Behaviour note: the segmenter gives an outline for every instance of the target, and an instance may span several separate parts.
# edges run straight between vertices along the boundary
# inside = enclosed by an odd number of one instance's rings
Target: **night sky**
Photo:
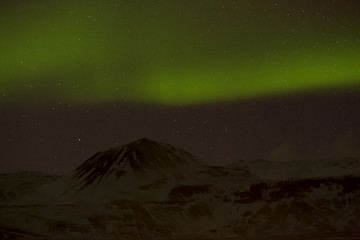
[[[121,1],[18,1],[2,0],[0,5],[0,171],[36,170],[61,174],[71,170],[98,151],[130,142],[142,137],[168,143],[187,150],[208,164],[224,165],[240,159],[249,160],[260,158],[282,161],[293,160],[360,156],[360,1],[356,0],[262,0],[172,1],[166,0],[136,1],[127,0]]]

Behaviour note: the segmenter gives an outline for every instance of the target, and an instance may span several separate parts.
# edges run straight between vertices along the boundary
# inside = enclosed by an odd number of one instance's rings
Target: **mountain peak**
[[[144,137],[142,138],[137,140],[132,143],[158,143],[155,141],[148,138]]]
[[[144,147],[148,146],[149,147],[154,147],[162,145],[164,145],[164,144],[150,139],[145,137],[140,139],[139,139],[126,145],[125,146],[138,148],[140,147]],[[124,146],[120,146],[120,148],[124,147]]]

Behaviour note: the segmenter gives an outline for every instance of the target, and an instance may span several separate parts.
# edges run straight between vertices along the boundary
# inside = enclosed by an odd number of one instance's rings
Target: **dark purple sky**
[[[52,173],[64,173],[71,170],[98,151],[128,143],[142,137],[168,143],[187,150],[208,164],[224,165],[236,160],[243,159],[249,160],[260,158],[283,161],[287,160],[344,157],[360,157],[360,91],[341,91],[329,89],[325,91],[233,102],[191,106],[168,107],[151,105],[120,104],[75,106],[65,104],[54,109],[51,104],[16,104],[0,106],[0,131],[1,137],[0,168],[1,172],[24,170],[37,170]]]

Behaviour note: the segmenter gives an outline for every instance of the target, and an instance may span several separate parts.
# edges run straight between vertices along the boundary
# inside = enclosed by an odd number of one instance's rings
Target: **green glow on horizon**
[[[191,99],[191,102],[196,102],[200,103],[205,102],[220,101],[271,95],[297,91],[302,91],[332,87],[345,87],[358,85],[360,77],[360,63],[346,56],[339,56],[333,59],[325,57],[313,57],[310,61],[302,59],[291,58],[287,58],[268,63],[264,63],[253,66],[225,66],[221,68],[215,65],[209,68],[198,69],[185,73],[178,69],[178,70],[166,73],[162,71],[159,75],[155,75],[149,82],[150,93],[155,102],[170,103],[175,104],[181,102],[185,104],[187,99]]]
[[[300,22],[297,15],[289,18],[286,7],[276,9],[270,2],[262,5],[275,13],[267,16],[260,7],[254,8],[249,12],[247,7],[232,9],[230,5],[226,18],[218,12],[218,1],[211,1],[205,6],[198,6],[197,2],[171,3],[156,1],[144,6],[139,3],[111,1],[107,3],[80,1],[76,3],[65,1],[59,4],[43,3],[15,3],[10,1],[1,7],[0,16],[1,37],[0,42],[0,92],[3,96],[0,102],[23,101],[30,99],[60,100],[77,104],[124,101],[166,104],[195,104],[257,97],[332,87],[360,86],[360,25],[355,16],[349,14],[350,24],[338,23],[334,20],[324,24],[319,16],[309,16]],[[248,6],[249,1],[241,0],[239,6]],[[320,32],[329,28],[325,35]],[[335,17],[334,13],[328,13],[330,17]]]

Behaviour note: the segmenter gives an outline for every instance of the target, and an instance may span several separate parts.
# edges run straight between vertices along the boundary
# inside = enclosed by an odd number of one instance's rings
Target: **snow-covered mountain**
[[[166,200],[167,193],[172,187],[182,184],[201,184],[203,180],[198,176],[197,171],[208,167],[186,151],[178,149],[166,144],[153,141],[144,138],[129,144],[97,153],[78,167],[72,172],[63,177],[60,181],[64,186],[55,187],[61,189],[63,197],[76,198],[84,198],[88,200],[92,198],[101,198],[105,200],[114,199],[118,199],[155,201]]]
[[[267,180],[266,169],[276,174],[277,163],[262,161],[253,162],[257,168],[238,163],[229,167],[215,167],[206,165],[185,151],[147,139],[141,139],[132,143],[98,153],[71,172],[53,182],[39,187],[37,191],[22,197],[22,201],[7,202],[0,207],[0,238],[71,239],[234,239],[249,237],[272,236],[286,235],[290,240],[294,234],[317,233],[350,233],[360,235],[360,172],[354,170],[358,163],[354,160],[347,159],[324,163],[295,163],[291,167],[279,165],[278,170],[281,177],[277,176],[278,180]],[[317,177],[314,171],[306,175],[302,172],[323,165],[321,173]],[[338,165],[340,174],[333,174]],[[253,169],[260,177],[250,173]],[[348,170],[348,165],[352,166],[352,171]]]

